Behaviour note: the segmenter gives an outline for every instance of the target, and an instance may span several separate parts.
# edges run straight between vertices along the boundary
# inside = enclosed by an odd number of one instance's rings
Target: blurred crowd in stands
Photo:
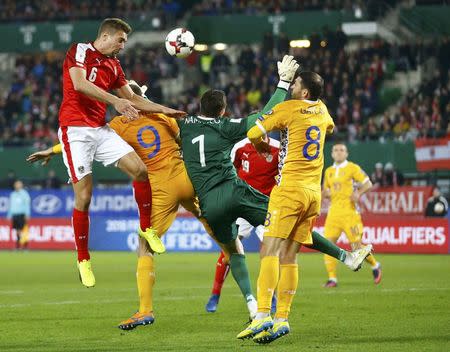
[[[42,179],[31,179],[24,177],[24,180],[16,175],[15,171],[11,169],[7,172],[6,177],[0,180],[0,189],[14,189],[14,183],[19,180],[24,182],[27,186],[31,186],[38,189],[60,189],[65,183],[58,177],[53,169],[49,169],[47,173],[46,178]],[[66,182],[64,186],[69,186]]]
[[[441,137],[447,135],[450,110],[449,99],[450,86],[449,73],[450,42],[446,39],[441,43],[420,43],[408,45],[395,46],[379,39],[363,41],[357,50],[351,51],[344,50],[347,39],[343,32],[325,30],[322,35],[314,34],[310,37],[311,47],[302,49],[291,49],[291,53],[296,56],[303,70],[312,70],[320,73],[325,81],[324,99],[336,124],[336,138],[345,138],[351,141],[358,140],[413,140],[418,137]],[[276,63],[278,56],[273,55],[274,50],[282,53],[289,52],[289,40],[282,33],[276,42],[268,32],[259,51],[251,47],[243,47],[234,63],[225,52],[214,52],[197,53],[189,59],[189,65],[199,68],[201,72],[201,79],[190,79],[181,94],[171,99],[170,104],[190,112],[198,111],[198,96],[206,89],[211,86],[222,89],[227,93],[229,114],[236,116],[244,116],[250,112],[261,108],[269,99],[277,80]],[[395,72],[416,70],[419,64],[424,64],[422,68],[422,80],[418,90],[409,92],[400,101],[395,109],[391,109],[380,118],[373,117],[382,114],[383,107],[379,94],[383,81],[387,79],[393,79]],[[427,67],[433,68],[428,73]]]
[[[421,66],[421,80],[418,88],[410,91],[401,98],[395,109],[391,109],[385,112],[382,118],[378,120],[372,117],[368,119],[366,124],[358,126],[350,132],[350,138],[374,140],[396,139],[402,141],[420,138],[430,138],[443,137],[450,134],[450,60],[450,39],[446,38],[439,43],[430,43],[421,46],[420,52],[415,57],[423,56],[420,58]]]
[[[285,12],[312,10],[320,10],[325,11],[338,10],[342,12],[351,13],[358,18],[374,18],[382,15],[386,8],[394,6],[399,1],[393,0],[388,0],[381,2],[374,0],[365,1],[361,0],[279,0],[275,1],[263,0],[190,0],[186,1],[176,0],[100,0],[92,2],[85,0],[49,0],[44,2],[36,0],[1,0],[0,5],[0,22],[7,22],[74,20],[99,19],[107,17],[115,17],[139,19],[143,20],[150,14],[157,14],[163,22],[169,22],[174,19],[178,19],[189,13],[193,15],[205,15],[210,16],[232,14],[246,14],[251,15],[273,13],[278,11]]]
[[[257,14],[273,13],[277,11],[287,12],[294,11],[317,10],[329,11],[329,10],[352,11],[356,10],[361,12],[366,9],[367,2],[359,0],[355,1],[345,0],[280,0],[276,1],[259,0],[203,0],[193,6],[193,15],[218,15],[240,13],[252,15]]]
[[[375,189],[381,187],[390,187],[403,186],[405,182],[403,174],[399,171],[395,169],[393,164],[390,162],[388,162],[384,165],[379,162],[375,164],[375,168],[373,172],[370,177]]]
[[[46,1],[30,0],[2,0],[0,3],[0,22],[7,22],[46,21],[69,20],[85,20],[102,19],[106,17],[117,17],[131,19],[138,19],[145,20],[149,14],[158,14],[163,22],[179,18],[183,13],[182,1],[172,0],[101,0],[94,1],[80,0],[50,0]]]
[[[224,89],[228,98],[228,113],[233,116],[245,116],[255,110],[259,110],[270,97],[278,80],[276,62],[284,53],[291,52],[299,61],[303,70],[313,70],[319,72],[325,80],[324,99],[336,124],[337,138],[346,138],[350,140],[383,140],[387,139],[412,140],[418,137],[438,137],[447,134],[450,111],[450,86],[449,73],[450,41],[446,39],[439,43],[417,44],[395,46],[379,39],[361,41],[358,48],[351,51],[343,49],[348,40],[342,30],[332,31],[325,29],[322,34],[311,34],[309,48],[290,48],[287,36],[282,33],[277,39],[267,32],[260,47],[245,46],[234,50],[195,52],[185,60],[175,59],[167,54],[162,46],[155,48],[134,47],[126,51],[121,58],[127,77],[150,87],[147,93],[150,99],[193,113],[199,111],[199,96],[209,88]],[[58,111],[62,96],[61,89],[61,70],[64,53],[17,55],[13,80],[9,89],[0,94],[0,136],[3,145],[22,145],[34,142],[38,145],[48,145],[55,141],[58,122]],[[373,116],[382,115],[379,92],[384,80],[393,77],[394,72],[415,69],[421,64],[422,76],[421,85],[417,91],[411,91],[400,100],[397,108],[387,110],[380,119]],[[169,93],[175,83],[176,94]]]

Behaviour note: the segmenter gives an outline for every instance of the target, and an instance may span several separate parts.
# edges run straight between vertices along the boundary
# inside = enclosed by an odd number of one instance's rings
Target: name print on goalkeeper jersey
[[[233,180],[237,178],[237,174],[234,166],[230,158],[230,154],[233,147],[237,142],[245,138],[247,131],[247,119],[228,118],[212,118],[201,116],[190,116],[186,118],[178,121],[185,165],[196,192],[199,198],[215,186],[227,180]]]

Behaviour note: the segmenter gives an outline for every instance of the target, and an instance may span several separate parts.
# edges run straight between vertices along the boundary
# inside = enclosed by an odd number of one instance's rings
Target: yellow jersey
[[[256,126],[249,131],[248,136],[252,141],[259,135],[254,133],[259,128],[259,134],[264,134],[275,129],[280,130],[279,172],[276,183],[280,186],[286,186],[301,187],[320,192],[322,171],[324,162],[323,155],[323,150],[326,134],[332,132],[334,123],[325,105],[321,100],[314,101],[294,99],[286,101],[276,105],[273,109],[256,121]]]
[[[162,114],[145,113],[140,115],[138,119],[130,121],[124,116],[116,116],[113,120],[109,122],[109,126],[123,139],[132,147],[147,166],[149,176],[153,183],[157,183],[168,180],[177,175],[184,170],[184,166],[179,145],[176,141],[179,135],[179,129],[175,119],[166,116]]]
[[[331,215],[342,214],[352,212],[358,212],[356,205],[350,198],[354,190],[357,183],[362,184],[369,180],[367,175],[356,163],[345,161],[339,165],[335,164],[327,168],[324,177],[324,188],[330,190],[331,203],[328,214]]]

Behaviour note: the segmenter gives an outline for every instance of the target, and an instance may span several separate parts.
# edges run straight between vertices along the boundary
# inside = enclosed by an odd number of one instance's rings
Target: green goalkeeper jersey
[[[245,138],[248,130],[253,127],[260,113],[250,115],[246,118],[230,118],[220,117],[214,118],[199,116],[190,116],[177,121],[180,129],[181,145],[185,165],[188,173],[197,195],[201,198],[210,190],[214,187],[228,180],[237,178],[237,174],[230,157],[231,150],[235,144]],[[284,100],[287,94],[286,90],[278,87],[269,101],[263,109],[261,113],[266,113],[274,106]]]

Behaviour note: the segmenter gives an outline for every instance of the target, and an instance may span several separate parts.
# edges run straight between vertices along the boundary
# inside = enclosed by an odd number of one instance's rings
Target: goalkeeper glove
[[[288,55],[285,55],[282,60],[277,62],[278,72],[280,79],[280,80],[291,83],[293,80],[296,72],[299,67],[299,65],[296,60],[292,56]]]

